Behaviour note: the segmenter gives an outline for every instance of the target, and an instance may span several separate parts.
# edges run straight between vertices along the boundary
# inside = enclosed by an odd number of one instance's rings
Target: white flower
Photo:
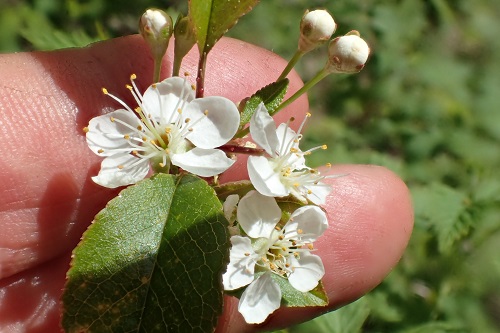
[[[298,208],[290,217],[287,223],[281,229],[278,224],[281,218],[281,211],[274,198],[265,196],[255,191],[251,191],[239,201],[237,212],[237,219],[241,229],[249,236],[231,236],[230,261],[226,271],[223,275],[223,285],[226,290],[234,290],[249,285],[240,298],[238,310],[244,317],[247,323],[261,323],[280,306],[281,291],[277,283],[272,280],[271,274],[276,274],[282,277],[287,278],[292,287],[302,292],[307,292],[315,288],[324,274],[324,267],[320,258],[310,253],[313,248],[312,243],[323,234],[328,225],[326,214],[317,206],[309,205]],[[261,275],[255,280],[255,274],[260,272]]]
[[[92,178],[96,183],[109,188],[132,184],[142,179],[148,174],[150,162],[154,168],[168,172],[173,165],[200,176],[205,177],[213,176],[224,171],[234,163],[224,152],[216,148],[230,141],[238,129],[239,121],[239,113],[234,103],[224,97],[210,97],[195,99],[193,90],[186,80],[178,77],[169,78],[157,84],[150,86],[142,97],[134,82],[136,76],[132,75],[132,86],[128,86],[139,106],[134,111],[121,100],[103,90],[107,94],[119,102],[124,108],[92,119],[85,130],[88,145],[93,152],[104,157],[99,174]]]
[[[353,30],[345,35],[334,39],[330,42],[328,50],[329,52],[329,59],[326,67],[327,71],[334,73],[357,73],[363,68],[368,58],[370,51],[369,47],[365,41],[360,36],[358,31]]]
[[[299,50],[305,53],[314,49],[329,40],[336,29],[336,24],[332,16],[325,10],[316,10],[312,11],[306,11],[300,23],[300,29]]]
[[[261,156],[249,156],[247,165],[250,179],[256,190],[265,196],[281,197],[291,194],[304,202],[306,198],[316,204],[324,204],[327,196],[331,190],[330,186],[320,181],[325,178],[316,170],[306,166],[304,156],[316,149],[326,149],[326,145],[318,147],[302,152],[298,146],[302,136],[300,132],[304,123],[300,127],[299,134],[283,123],[276,129],[274,121],[262,102],[250,120],[250,132],[254,141],[266,151],[269,157]]]

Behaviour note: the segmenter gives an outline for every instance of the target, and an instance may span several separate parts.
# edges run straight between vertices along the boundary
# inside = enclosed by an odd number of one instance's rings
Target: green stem
[[[160,81],[160,77],[162,62],[162,57],[161,57],[154,59],[154,69],[153,78],[153,82],[156,83]]]
[[[204,87],[205,69],[206,65],[207,53],[203,52],[200,56],[198,65],[198,69],[196,81],[196,98],[202,98],[204,95]]]
[[[276,81],[279,81],[287,77],[287,76],[293,68],[295,65],[301,58],[304,54],[304,53],[299,50],[298,49],[283,71],[279,77]]]
[[[320,81],[331,73],[324,69],[320,71],[300,89],[296,92],[289,98],[286,100],[270,113],[271,116],[273,116],[278,112],[286,107],[296,100],[300,96],[305,93]]]

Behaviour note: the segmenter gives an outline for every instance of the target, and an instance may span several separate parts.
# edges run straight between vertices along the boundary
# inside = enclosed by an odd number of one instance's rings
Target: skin
[[[135,35],[95,44],[85,48],[47,52],[0,55],[0,71],[3,81],[0,85],[0,157],[0,303],[0,332],[59,332],[60,308],[59,301],[70,259],[70,254],[94,216],[118,192],[95,185],[89,177],[97,174],[101,160],[88,149],[82,129],[91,118],[118,107],[116,103],[100,91],[103,86],[132,106],[136,105],[125,87],[132,72],[138,75],[138,86],[145,90],[152,75],[152,60],[143,41]],[[279,309],[263,325],[246,325],[237,310],[237,300],[227,296],[224,313],[219,322],[217,332],[249,332],[279,328],[307,320],[355,300],[376,286],[398,262],[408,242],[413,226],[413,212],[407,187],[394,173],[382,167],[363,165],[336,165],[328,173],[348,175],[331,180],[333,190],[324,207],[328,213],[330,226],[326,233],[315,243],[316,253],[322,257],[327,272],[323,280],[331,304],[326,308]],[[236,40],[222,39],[208,57],[205,95],[221,95],[237,102],[277,78],[287,62],[270,52]],[[308,108],[307,97],[301,97],[276,117],[278,125],[293,115],[301,121]],[[247,178],[245,159],[241,158],[235,166],[220,181]],[[183,65],[183,71],[196,73],[197,53],[193,50]],[[292,72],[289,93],[298,90],[303,82]],[[162,76],[170,76],[171,63],[167,58]]]

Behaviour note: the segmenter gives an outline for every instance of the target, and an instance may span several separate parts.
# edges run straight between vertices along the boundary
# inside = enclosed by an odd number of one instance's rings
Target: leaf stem
[[[162,58],[164,57],[156,57],[154,61],[154,68],[153,79],[153,83],[156,83],[160,81],[161,68],[162,64]]]
[[[182,60],[182,57],[174,56],[173,69],[172,76],[179,76],[180,69]]]

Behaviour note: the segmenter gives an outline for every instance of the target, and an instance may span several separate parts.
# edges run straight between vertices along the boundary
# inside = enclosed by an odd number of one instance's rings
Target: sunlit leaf
[[[195,32],[200,53],[208,53],[215,44],[238,20],[242,16],[249,12],[260,0],[189,0],[189,14],[194,26]]]
[[[63,327],[69,332],[203,332],[212,330],[222,309],[222,291],[220,283],[220,275],[227,261],[228,247],[227,221],[223,217],[220,203],[211,187],[204,181],[194,176],[176,176],[161,174],[125,189],[99,213],[74,252],[72,263],[63,297]]]

